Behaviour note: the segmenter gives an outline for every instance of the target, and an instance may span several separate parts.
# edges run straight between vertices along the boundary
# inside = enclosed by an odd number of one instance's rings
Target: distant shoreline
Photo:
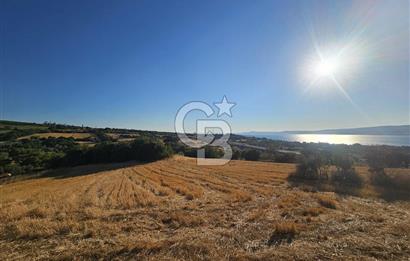
[[[335,144],[342,144],[351,145],[355,144],[368,145],[377,145],[400,146],[410,146],[410,135],[366,135],[362,134],[358,135],[346,134],[325,134],[305,133],[301,134],[287,133],[283,133],[267,134],[255,134],[251,135],[247,134],[240,134],[245,136],[259,138],[265,138],[273,140],[280,140],[290,142],[322,143]]]
[[[254,131],[237,133],[241,135],[251,136],[255,135],[259,136],[272,135],[295,134],[321,134],[344,135],[380,135],[384,136],[388,135],[397,136],[410,136],[410,125],[397,125],[395,126],[383,126],[367,127],[355,128],[333,129],[318,130],[308,131],[301,130],[293,131],[280,131],[276,132],[264,131]]]

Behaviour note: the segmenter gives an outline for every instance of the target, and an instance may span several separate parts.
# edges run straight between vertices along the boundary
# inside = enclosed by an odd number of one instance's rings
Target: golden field
[[[55,138],[61,138],[59,137],[65,138],[84,139],[89,138],[93,136],[93,134],[89,133],[84,133],[80,132],[76,133],[70,133],[52,132],[49,132],[45,133],[36,133],[31,135],[25,136],[18,138],[18,140],[28,139],[33,138],[50,138],[48,137]]]
[[[370,260],[380,259],[407,260],[410,256],[410,203],[406,201],[387,202],[374,197],[376,193],[367,185],[363,190],[363,197],[341,195],[330,192],[318,192],[307,186],[293,187],[285,179],[295,169],[295,165],[242,161],[232,161],[226,166],[197,166],[194,159],[176,156],[169,159],[147,164],[119,164],[110,166],[114,170],[100,170],[104,167],[87,166],[71,168],[47,177],[33,178],[0,185],[0,260],[25,260],[29,259],[46,260],[96,259],[111,260],[135,259],[140,260],[298,260],[337,259],[341,260],[359,258]],[[364,177],[368,174],[365,166],[356,170]],[[399,172],[410,176],[409,170],[388,170],[395,173]]]

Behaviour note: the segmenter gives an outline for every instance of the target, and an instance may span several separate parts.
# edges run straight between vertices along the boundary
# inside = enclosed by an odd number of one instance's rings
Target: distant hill
[[[293,131],[271,132],[245,132],[239,134],[248,135],[259,135],[257,136],[263,135],[286,134],[334,134],[357,135],[401,135],[410,136],[410,125],[398,125],[396,126],[385,126],[367,127],[357,128],[335,129],[331,129],[311,131]]]

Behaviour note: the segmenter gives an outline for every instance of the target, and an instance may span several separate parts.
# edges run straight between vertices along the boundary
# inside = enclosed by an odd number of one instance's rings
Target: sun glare
[[[337,46],[330,48],[321,48],[315,43],[315,52],[306,62],[302,68],[303,70],[302,76],[306,87],[305,88],[304,92],[315,89],[321,92],[325,89],[321,87],[332,87],[330,88],[325,88],[329,90],[333,88],[341,93],[360,113],[364,114],[358,105],[354,103],[354,102],[348,93],[345,88],[349,84],[357,71],[361,62],[362,50],[361,46],[351,43],[337,48]]]
[[[319,61],[313,66],[315,67],[313,71],[314,71],[316,77],[331,77],[335,75],[340,68],[340,62],[336,59],[323,59]]]

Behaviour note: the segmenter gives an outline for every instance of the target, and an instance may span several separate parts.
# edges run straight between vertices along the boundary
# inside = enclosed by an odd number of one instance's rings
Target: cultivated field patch
[[[48,137],[57,138],[61,137],[65,138],[84,139],[90,138],[94,135],[90,133],[80,133],[82,132],[76,133],[63,133],[53,132],[49,132],[47,133],[38,133],[22,137],[18,138],[18,140],[34,138],[50,138]]]

